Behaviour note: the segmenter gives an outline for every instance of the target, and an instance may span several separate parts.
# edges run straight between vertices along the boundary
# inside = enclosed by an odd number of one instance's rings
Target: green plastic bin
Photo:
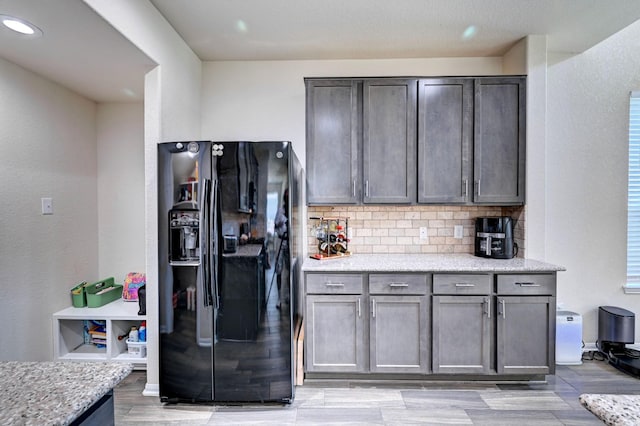
[[[115,284],[113,276],[108,278],[85,286],[85,290],[87,299],[87,306],[90,308],[100,307],[120,298],[122,295],[123,285]]]
[[[85,289],[87,282],[83,281],[71,289],[72,306],[78,308],[87,306],[87,301]]]

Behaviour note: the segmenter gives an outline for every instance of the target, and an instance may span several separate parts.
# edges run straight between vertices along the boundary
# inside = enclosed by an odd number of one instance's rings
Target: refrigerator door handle
[[[215,249],[209,240],[209,247],[210,255],[209,259],[215,259],[213,266],[209,275],[209,293],[213,292],[213,304],[216,310],[220,308],[219,273],[221,257],[220,248],[218,245],[221,243],[219,229],[222,218],[222,215],[220,203],[220,187],[218,179],[214,180],[212,195],[210,198],[210,208],[213,212],[213,230],[215,234],[215,239],[214,243],[216,246]],[[213,287],[211,285],[213,280]]]
[[[211,281],[210,240],[211,238],[210,226],[211,228],[211,210],[210,206],[211,194],[211,179],[204,179],[203,184],[203,200],[201,212],[201,223],[204,223],[204,243],[201,248],[203,269],[203,278],[204,296],[203,298],[204,306],[212,306]]]

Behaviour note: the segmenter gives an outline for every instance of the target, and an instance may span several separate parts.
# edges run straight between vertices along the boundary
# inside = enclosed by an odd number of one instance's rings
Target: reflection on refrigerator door
[[[159,144],[158,150],[159,218],[160,366],[160,393],[162,401],[255,402],[273,401],[291,402],[293,398],[293,328],[296,303],[297,266],[281,277],[287,282],[278,289],[274,287],[276,259],[268,258],[267,247],[275,242],[279,246],[282,241],[268,229],[274,218],[267,213],[267,194],[275,194],[279,204],[286,208],[288,241],[287,264],[297,265],[290,259],[299,257],[301,233],[297,232],[301,219],[292,215],[301,212],[298,187],[300,168],[289,142],[176,142]],[[223,234],[238,242],[232,250],[223,250]],[[285,194],[294,194],[291,207],[283,202]],[[277,307],[279,299],[290,302]]]

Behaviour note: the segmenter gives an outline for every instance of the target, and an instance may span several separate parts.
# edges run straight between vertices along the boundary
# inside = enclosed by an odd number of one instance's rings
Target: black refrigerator
[[[297,309],[299,302],[298,282],[302,252],[301,187],[302,169],[290,143],[282,141],[246,142],[181,141],[158,144],[158,256],[160,396],[162,402],[291,402],[294,397],[294,326],[299,319]]]

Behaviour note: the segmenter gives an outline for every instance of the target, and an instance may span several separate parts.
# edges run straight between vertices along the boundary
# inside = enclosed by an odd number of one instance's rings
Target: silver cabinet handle
[[[500,300],[501,308],[501,312],[503,319],[506,319],[506,313],[505,300],[503,299]]]
[[[393,282],[389,283],[389,286],[394,288],[398,288],[402,287],[404,288],[409,287],[409,284],[404,282]]]
[[[476,196],[479,196],[480,190],[480,179],[479,179],[475,181],[475,187],[474,191]]]
[[[476,285],[472,283],[455,283],[455,287],[457,288],[462,287],[462,288],[467,287],[473,287]]]
[[[469,180],[465,179],[463,181],[463,186],[464,198],[466,199],[468,196],[468,181]]]
[[[515,285],[522,287],[539,287],[542,285],[532,282],[516,282]]]
[[[338,282],[335,283],[331,282],[325,282],[325,286],[330,287],[344,287],[344,283]]]
[[[372,299],[372,317],[375,318],[376,314],[375,305],[376,307],[375,300],[376,299]]]
[[[369,181],[367,181],[369,180],[365,181],[365,196],[368,197],[369,197]]]
[[[359,297],[357,300],[358,306],[357,305],[358,314],[359,319],[361,316],[361,300]]]
[[[353,184],[352,187],[353,185],[352,191],[354,199],[356,196],[356,182],[357,181],[353,180]]]
[[[485,299],[485,303],[487,308],[486,314],[487,312],[487,318],[490,319],[491,317],[491,298],[489,297]]]

